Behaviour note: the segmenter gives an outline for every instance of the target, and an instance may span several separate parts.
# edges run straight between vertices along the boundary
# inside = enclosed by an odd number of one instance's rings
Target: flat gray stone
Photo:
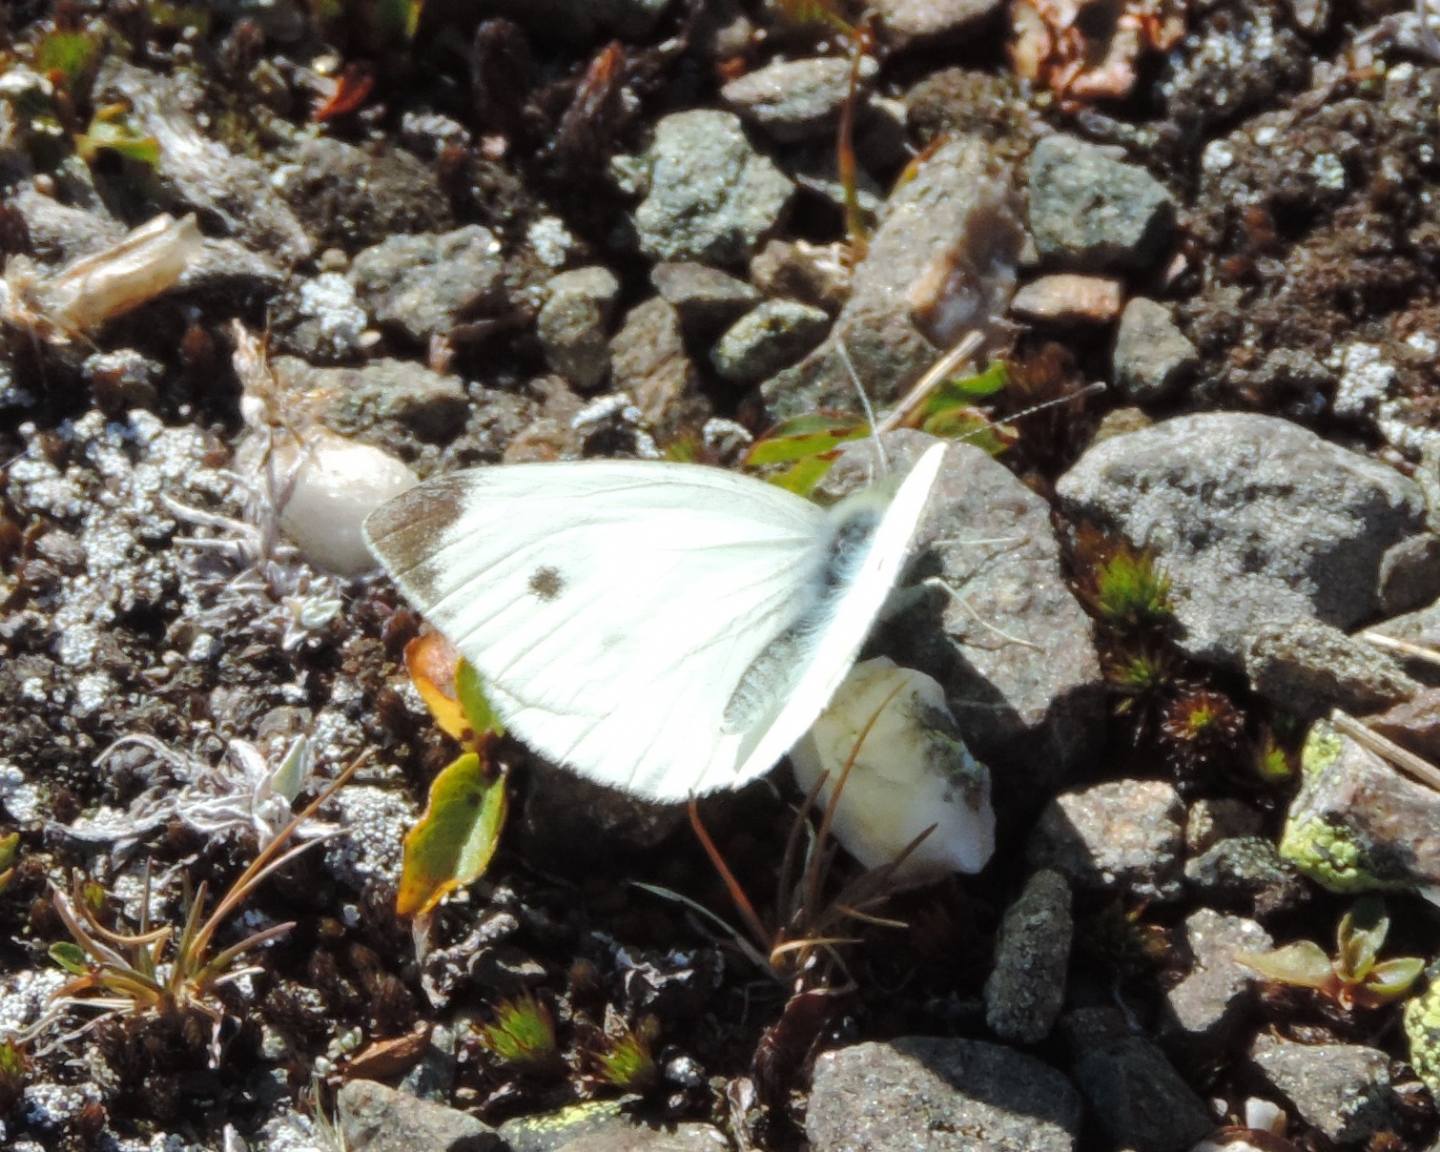
[[[1184,979],[1165,993],[1166,1039],[1173,1042],[1173,1048],[1184,1061],[1200,1061],[1218,1051],[1232,1033],[1248,1003],[1255,974],[1236,962],[1236,954],[1265,952],[1273,948],[1273,937],[1255,921],[1202,908],[1187,918],[1184,925],[1185,940],[1195,962]]]
[[[1296,909],[1310,898],[1311,890],[1294,868],[1281,858],[1275,844],[1265,835],[1226,836],[1186,862],[1185,877],[1187,887],[1196,898],[1207,903],[1250,911],[1261,918]]]
[[[1042,258],[1076,266],[1087,272],[1144,269],[1154,264],[1171,236],[1176,208],[1167,190],[1141,167],[1116,158],[1113,150],[1068,135],[1057,134],[1041,138],[1032,152],[1027,169],[1030,230]]]
[[[609,328],[620,289],[619,281],[606,267],[594,266],[559,273],[548,282],[546,299],[537,317],[537,334],[549,366],[579,390],[586,391],[599,387],[610,373]]]
[[[438,1104],[422,1100],[371,1081],[353,1080],[342,1086],[338,1098],[340,1128],[350,1152],[413,1152],[418,1148],[431,1152],[499,1152],[505,1145],[496,1131],[469,1114]]]
[[[1000,8],[1000,0],[874,0],[871,7],[880,20],[882,38],[894,51],[956,41]]]
[[[1184,808],[1173,786],[1159,781],[1121,780],[1061,794],[1045,808],[1028,841],[1026,855],[1033,866],[1053,868],[1065,875],[1077,889],[1090,892],[1119,893],[1142,899],[1165,901],[1177,899],[1182,893]]]
[[[823,340],[831,325],[831,318],[823,310],[793,300],[768,300],[744,315],[729,328],[712,349],[711,360],[718,374],[732,383],[745,384],[754,383],[797,361]]]
[[[1420,691],[1422,685],[1405,674],[1396,659],[1380,649],[1315,619],[1261,625],[1243,649],[1243,664],[1254,690],[1269,702],[1299,717],[1312,718],[1328,714],[1335,707],[1356,715],[1376,711],[1410,698]]]
[[[732,110],[776,140],[789,143],[818,137],[833,140],[841,109],[848,96],[851,70],[849,56],[832,56],[778,61],[746,73],[722,86],[720,97]]]
[[[659,262],[651,271],[651,282],[661,297],[675,309],[687,334],[699,340],[714,336],[762,301],[762,293],[750,284],[718,269],[694,262]]]
[[[1176,643],[1195,658],[1239,669],[1247,642],[1264,625],[1314,618],[1344,630],[1379,611],[1379,568],[1388,549],[1422,530],[1425,506],[1418,485],[1388,466],[1327,442],[1298,425],[1277,418],[1241,413],[1211,413],[1178,418],[1094,444],[1056,485],[1062,506],[1071,521],[1087,520],[1153,552],[1171,579],[1176,618],[1184,628]]]
[[[699,373],[686,348],[677,310],[658,296],[632,308],[610,344],[612,387],[631,395],[645,422],[666,441],[698,430],[711,414],[711,406],[701,389]]]
[[[1271,1087],[1288,1100],[1300,1117],[1338,1143],[1357,1143],[1397,1123],[1394,1095],[1391,1086],[1389,1057],[1383,1051],[1358,1045],[1342,1044],[1303,1045],[1263,1034],[1256,1039],[1250,1051],[1250,1059]]]
[[[884,1043],[866,1043],[822,1054],[816,1061],[805,1124],[812,1152],[890,1152],[902,1148],[924,1149],[928,1152],[1071,1152],[1079,1129],[1081,1110],[1078,1095],[1063,1075],[1035,1058],[996,1045],[960,1039],[907,1037]]]
[[[1125,306],[1117,329],[1112,359],[1114,384],[1124,398],[1139,404],[1152,403],[1169,397],[1192,377],[1199,363],[1198,352],[1194,345],[1178,328],[1167,306],[1143,297],[1135,297]]]

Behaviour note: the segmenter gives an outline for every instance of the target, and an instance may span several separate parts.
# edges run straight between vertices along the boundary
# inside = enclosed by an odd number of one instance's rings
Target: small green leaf
[[[462,658],[457,665],[455,676],[456,693],[468,725],[475,738],[503,734],[504,726],[485,693],[483,683],[477,670],[467,661]]]
[[[834,451],[840,444],[870,435],[869,426],[837,415],[820,413],[798,417],[784,422],[752,446],[743,464],[751,469],[806,460]]]
[[[75,975],[86,975],[89,970],[88,956],[78,944],[70,941],[59,941],[49,947],[48,954],[52,961],[65,970]]]
[[[88,163],[93,163],[101,150],[111,151],[149,167],[154,167],[159,161],[161,153],[160,145],[154,137],[140,134],[125,119],[109,117],[97,112],[86,132],[75,139],[76,152]]]
[[[1303,940],[1267,953],[1241,953],[1236,955],[1235,960],[1270,980],[1291,985],[1321,989],[1333,981],[1335,976],[1330,959],[1314,941]]]
[[[1343,917],[1337,930],[1337,956],[1336,969],[1341,978],[1349,982],[1364,981],[1371,970],[1388,933],[1389,920],[1383,901],[1373,897],[1366,897],[1357,901]]]
[[[14,864],[17,857],[20,841],[20,835],[18,831],[0,837],[0,871],[8,869]]]
[[[403,869],[396,902],[397,915],[409,917],[429,912],[451,890],[482,877],[495,853],[509,806],[504,773],[494,771],[475,753],[466,753],[442,770],[432,783],[425,813],[405,837]]]
[[[91,32],[54,30],[43,36],[35,48],[34,67],[64,88],[71,89],[92,70],[98,60],[101,47],[100,38]]]
[[[1415,957],[1402,957],[1384,961],[1374,965],[1365,980],[1364,989],[1370,997],[1383,1003],[1391,1003],[1406,997],[1425,968],[1423,959]]]

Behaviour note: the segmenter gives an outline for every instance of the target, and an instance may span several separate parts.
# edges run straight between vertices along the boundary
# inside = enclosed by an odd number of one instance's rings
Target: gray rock
[[[1335,707],[1358,715],[1381,709],[1414,696],[1422,686],[1405,674],[1395,659],[1371,644],[1349,637],[1339,629],[1312,619],[1262,625],[1243,649],[1243,665],[1255,691],[1272,704],[1300,717],[1313,718],[1326,714]]]
[[[1440,688],[1427,687],[1410,700],[1397,705],[1383,713],[1367,717],[1366,722],[1373,730],[1435,764],[1440,764]]]
[[[744,315],[729,328],[712,349],[711,360],[718,374],[730,382],[740,384],[754,383],[797,361],[823,340],[831,325],[831,318],[823,310],[791,300],[768,300]]]
[[[882,39],[893,49],[898,50],[953,41],[972,29],[1000,7],[1000,0],[875,0],[871,7],[880,18]]]
[[[338,1096],[340,1128],[350,1152],[410,1152],[417,1147],[436,1152],[489,1152],[504,1147],[498,1132],[468,1114],[442,1105],[422,1100],[371,1081],[353,1080],[343,1085]]]
[[[651,270],[651,282],[662,298],[675,308],[687,336],[698,341],[712,338],[761,301],[762,293],[748,283],[719,270],[693,262],[661,262]]]
[[[304,139],[278,174],[281,192],[323,247],[336,247],[351,253],[400,234],[442,232],[452,227],[453,219],[447,199],[432,168],[402,149],[392,149],[376,154],[326,135]]]
[[[199,116],[210,114],[206,95],[195,74],[179,69],[164,75],[133,66],[117,54],[106,55],[96,78],[92,96],[100,103],[122,103],[128,107],[128,122],[139,134],[153,137],[159,145],[159,157],[152,172],[166,207],[178,213],[194,210],[209,226],[242,240],[247,246],[293,264],[311,255],[314,245],[300,221],[274,189],[268,172],[255,160],[234,153],[201,131]]]
[[[1130,300],[1121,316],[1112,357],[1113,382],[1124,398],[1139,404],[1151,403],[1166,398],[1189,380],[1199,363],[1198,351],[1175,323],[1168,307],[1141,296]]]
[[[1302,756],[1302,785],[1289,810],[1279,849],[1280,855],[1309,877],[1332,891],[1349,892],[1426,888],[1440,885],[1440,793],[1403,775],[1379,757],[1322,721],[1313,725]]]
[[[620,289],[619,280],[605,267],[595,266],[559,273],[548,282],[546,300],[537,317],[537,333],[549,366],[579,390],[586,391],[599,387],[609,373],[609,328]]]
[[[1303,1045],[1265,1034],[1256,1038],[1249,1057],[1270,1087],[1287,1099],[1301,1118],[1338,1143],[1358,1143],[1398,1122],[1391,1085],[1389,1057],[1383,1051],[1358,1045],[1340,1044]]]
[[[654,141],[645,158],[649,173],[649,191],[634,213],[642,251],[655,260],[689,260],[726,265],[742,265],[779,224],[793,192],[792,182],[750,144],[737,116],[709,109],[669,114],[656,124]]]
[[[1183,806],[1174,788],[1164,782],[1127,780],[1104,783],[1058,796],[1045,808],[1027,843],[1027,859],[1037,867],[1052,867],[1066,876],[1076,888],[1091,892],[1116,892],[1143,899],[1166,901],[1178,898],[1182,893]]]
[[[1314,617],[1341,628],[1353,626],[1379,609],[1378,572],[1387,549],[1418,532],[1425,513],[1419,487],[1388,466],[1337,446],[1286,420],[1240,413],[1213,413],[1178,418],[1094,445],[1056,485],[1065,513],[1073,520],[1089,520],[1153,551],[1171,578],[1176,617],[1185,630],[1177,644],[1195,658],[1239,668],[1248,639],[1263,625]]]
[[[1141,1152],[1186,1152],[1215,1127],[1204,1104],[1155,1044],[1142,1036],[1126,1033],[1124,1019],[1114,1009],[1090,1009],[1070,1014],[1064,1023],[1073,1053],[1072,1075],[1090,1106],[1090,1112],[1115,1147]]]
[[[1031,1152],[1070,1152],[1078,1132],[1081,1114],[1079,1099],[1065,1077],[1039,1060],[999,1046],[969,1040],[907,1037],[884,1043],[866,1043],[822,1054],[816,1061],[805,1126],[813,1152],[890,1152],[898,1148],[923,1148],[930,1152],[996,1152],[1019,1148]]]
[[[1256,922],[1202,908],[1185,919],[1185,940],[1195,962],[1184,979],[1165,993],[1165,1035],[1180,1059],[1197,1064],[1214,1055],[1227,1041],[1249,1004],[1254,973],[1236,962],[1236,954],[1266,952],[1273,947],[1273,938]]]
[[[1197,898],[1226,906],[1252,909],[1257,916],[1266,917],[1298,907],[1308,899],[1310,893],[1302,878],[1282,859],[1272,841],[1261,835],[1238,835],[1222,839],[1188,861],[1185,866],[1186,884]]]
[[[1185,835],[1187,853],[1193,856],[1201,854],[1219,841],[1233,837],[1260,834],[1263,828],[1263,817],[1259,811],[1245,802],[1231,798],[1201,798],[1191,804],[1187,813]]]
[[[697,430],[711,414],[710,403],[701,390],[699,373],[686,351],[677,311],[658,296],[633,308],[610,345],[612,386],[631,395],[646,424],[665,441]]]
[[[499,1130],[512,1152],[679,1152],[727,1152],[729,1144],[718,1130],[706,1124],[683,1123],[660,1129],[646,1127],[627,1114],[619,1101],[595,1101],[575,1105],[555,1112],[515,1118],[502,1124]]]
[[[475,224],[451,232],[395,235],[357,254],[347,275],[361,300],[379,323],[396,330],[415,343],[425,344],[434,336],[445,336],[461,315],[498,311],[504,302],[503,265],[500,241],[487,229]]]
[[[1403,541],[1388,551],[1382,561],[1380,573],[1380,598],[1382,611],[1388,615],[1403,613],[1434,602],[1440,595],[1440,537],[1432,532]],[[1433,520],[1434,500],[1427,496]]]
[[[379,359],[359,368],[313,368],[288,356],[273,361],[274,370],[287,391],[300,394],[310,392],[333,396],[324,419],[337,432],[386,445],[396,438],[384,428],[391,425],[402,441],[409,436],[425,442],[440,442],[455,436],[463,427],[469,402],[459,377],[438,374],[408,361]]]
[[[895,616],[878,636],[879,646],[900,664],[922,668],[940,680],[971,752],[991,769],[997,811],[1028,812],[1090,756],[1103,737],[1106,715],[1092,622],[1066,584],[1048,503],[977,447],[952,443],[934,486],[928,512],[916,533],[916,555],[926,555],[924,574],[938,576],[965,600],[932,586],[918,593],[914,609]],[[867,484],[874,470],[873,447],[865,441],[847,445],[819,489],[823,498],[833,498]],[[885,450],[898,474],[908,468],[934,439],[913,431],[886,436]]]
[[[1009,329],[1004,317],[1014,286],[1023,237],[1007,175],[999,171],[982,141],[963,137],[939,147],[913,179],[901,185],[887,203],[863,263],[854,272],[851,295],[827,341],[804,361],[763,383],[762,394],[773,415],[782,418],[829,407],[848,408],[854,405],[854,385],[835,347],[843,341],[859,377],[878,408],[903,395],[943,352],[972,329],[989,338]]]
[[[994,967],[984,989],[987,1024],[1000,1039],[1014,1043],[1035,1044],[1049,1035],[1063,1005],[1073,931],[1070,888],[1061,874],[1044,869],[1032,876],[1015,902],[1006,910],[998,937]]]
[[[833,139],[841,108],[848,96],[851,64],[847,56],[835,56],[778,61],[747,73],[721,87],[721,97],[731,109],[778,141],[787,143],[819,137]]]
[[[1068,135],[1058,134],[1042,138],[1035,146],[1027,167],[1030,229],[1042,258],[1078,265],[1087,271],[1146,269],[1152,265],[1169,239],[1174,221],[1174,203],[1166,189],[1143,169],[1115,158],[1113,151]]]
[[[397,886],[400,878],[404,838],[421,814],[406,790],[396,788],[352,784],[338,792],[335,801],[341,812],[341,823],[347,834],[329,841],[323,850],[326,869],[354,892],[361,892],[376,884]]]
[[[7,207],[18,213],[24,223],[33,257],[40,262],[59,266],[96,252],[121,240],[127,231],[124,225],[107,215],[95,213],[61,203],[27,185],[7,197]]]

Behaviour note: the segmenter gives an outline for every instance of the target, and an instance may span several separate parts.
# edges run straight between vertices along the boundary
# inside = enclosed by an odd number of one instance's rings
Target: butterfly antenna
[[[855,368],[842,337],[836,344],[837,353],[849,376],[858,396],[861,407],[871,431],[871,441],[875,450],[881,474],[888,475],[891,470],[889,461],[879,437],[880,429],[877,423],[873,407]]]

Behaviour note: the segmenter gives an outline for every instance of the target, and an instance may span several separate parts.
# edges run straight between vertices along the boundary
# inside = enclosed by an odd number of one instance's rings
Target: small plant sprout
[[[138,928],[131,934],[105,927],[86,883],[77,878],[69,894],[55,889],[52,903],[73,940],[53,947],[51,957],[76,976],[56,991],[52,1008],[26,1035],[37,1035],[71,1008],[99,1012],[82,1033],[106,1018],[144,1016],[209,1022],[211,1066],[220,1062],[220,1032],[226,1013],[218,991],[262,969],[239,966],[239,961],[250,952],[287,934],[295,925],[289,921],[254,933],[218,951],[213,947],[219,930],[267,878],[319,841],[288,846],[303,824],[351,778],[367,757],[358,757],[266,844],[206,917],[206,885],[202,883],[185,901],[185,916],[177,937],[174,925],[151,926],[150,917],[150,876],[146,870]]]
[[[19,850],[20,836],[19,832],[14,832],[0,837],[0,896],[4,893],[13,879]]]
[[[554,1020],[550,1010],[527,990],[518,996],[500,1001],[496,1006],[493,1021],[481,1028],[480,1037],[482,1045],[500,1062],[512,1068],[534,1074],[545,1075],[559,1073],[563,1064],[556,1037]]]
[[[23,1048],[19,1043],[11,1039],[2,1039],[0,1043],[0,1116],[2,1116],[21,1099],[28,1072],[28,1061]]]
[[[1172,615],[1169,577],[1149,553],[1122,544],[1107,558],[1100,561],[1094,572],[1094,602],[1101,617],[1113,626],[1133,632],[1166,624]]]
[[[1160,729],[1171,765],[1182,780],[1193,780],[1214,769],[1237,752],[1244,729],[1244,718],[1229,697],[1222,693],[1204,688],[1195,688],[1183,692],[1166,706],[1161,720]]]
[[[635,1028],[621,1027],[618,1035],[607,1037],[605,1048],[591,1055],[596,1077],[602,1082],[626,1092],[643,1094],[655,1087],[659,1080],[659,1071],[652,1053],[652,1047],[659,1034],[659,1022],[653,1015],[644,1016]]]
[[[1424,960],[1410,956],[1378,961],[1390,924],[1383,901],[1371,896],[1359,900],[1343,917],[1337,930],[1337,949],[1332,959],[1313,941],[1302,940],[1264,954],[1237,954],[1236,960],[1273,982],[1312,989],[1347,1011],[1355,1007],[1376,1009],[1407,997],[1424,968]]]

